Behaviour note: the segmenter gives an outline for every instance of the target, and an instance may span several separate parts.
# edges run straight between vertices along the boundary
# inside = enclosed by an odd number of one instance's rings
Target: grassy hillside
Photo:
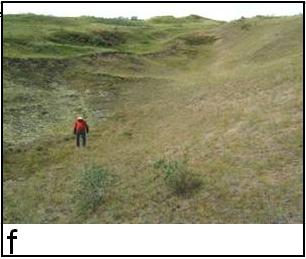
[[[225,23],[193,15],[184,18],[158,17],[147,20],[106,19],[92,17],[60,18],[30,15],[4,15],[4,84],[3,88],[4,130],[4,223],[302,223],[303,139],[303,20],[301,16],[285,17],[258,17]],[[77,115],[85,116],[89,124],[88,146],[83,149],[76,149],[72,129],[74,120]]]

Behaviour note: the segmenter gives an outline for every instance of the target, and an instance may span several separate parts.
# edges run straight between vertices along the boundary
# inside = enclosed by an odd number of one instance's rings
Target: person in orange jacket
[[[86,146],[86,134],[89,133],[89,128],[85,120],[80,116],[78,116],[76,121],[74,125],[74,133],[76,136],[76,143],[77,147],[80,147],[80,137],[82,137],[82,140],[83,146]]]

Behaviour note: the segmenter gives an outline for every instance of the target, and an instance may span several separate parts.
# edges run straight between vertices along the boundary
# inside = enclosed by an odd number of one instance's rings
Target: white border
[[[86,224],[82,225],[68,224],[47,224],[43,225],[35,224],[4,224],[3,240],[4,244],[4,255],[9,255],[9,241],[7,237],[12,229],[16,228],[18,232],[14,234],[18,237],[14,241],[14,255],[303,255],[303,224],[269,225],[237,224],[233,225],[217,224],[174,224],[170,225],[162,224],[158,225],[148,224]]]

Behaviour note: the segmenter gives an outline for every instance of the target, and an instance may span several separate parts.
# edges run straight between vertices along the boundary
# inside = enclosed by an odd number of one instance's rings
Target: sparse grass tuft
[[[84,169],[78,176],[76,183],[75,192],[73,198],[73,202],[75,205],[75,210],[78,215],[82,215],[95,210],[97,206],[101,204],[105,199],[107,191],[111,182],[111,177],[108,171],[101,167],[96,166],[92,166]]]
[[[154,163],[154,168],[162,171],[164,178],[165,182],[170,189],[173,190],[176,195],[183,196],[187,196],[193,193],[201,187],[202,183],[201,179],[188,167],[186,160],[181,160],[169,161],[161,159]]]

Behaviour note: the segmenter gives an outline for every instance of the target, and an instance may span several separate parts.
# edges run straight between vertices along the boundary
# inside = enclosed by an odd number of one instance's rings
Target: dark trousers
[[[86,146],[86,133],[84,132],[79,132],[81,133],[76,133],[76,143],[77,147],[80,147],[80,136],[82,139],[83,146]]]

